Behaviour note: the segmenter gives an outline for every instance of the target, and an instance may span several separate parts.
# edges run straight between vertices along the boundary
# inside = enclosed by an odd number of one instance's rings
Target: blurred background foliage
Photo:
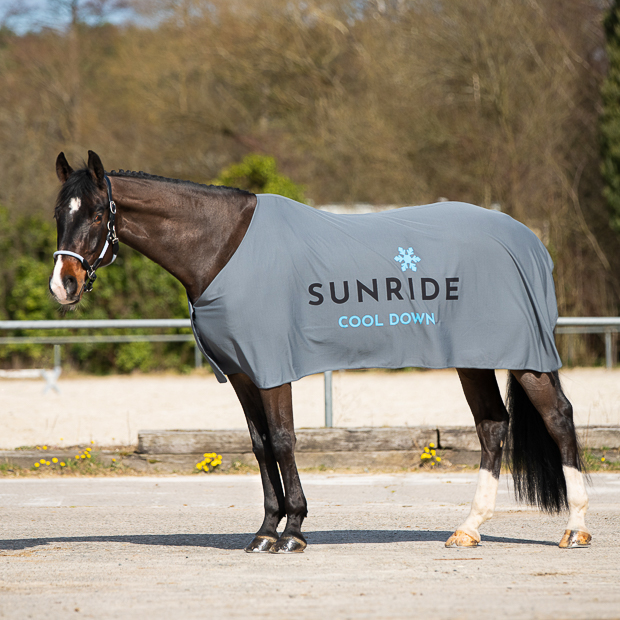
[[[442,3],[411,0],[93,0],[5,1],[0,11],[0,287],[3,318],[54,318],[59,313],[46,291],[55,246],[52,213],[58,185],[53,165],[62,149],[75,167],[90,148],[100,154],[107,169],[132,169],[205,183],[212,180],[257,191],[284,193],[313,204],[362,202],[398,206],[433,202],[443,197],[500,209],[532,227],[553,254],[560,315],[571,316],[617,316],[620,303],[620,239],[617,225],[620,182],[611,178],[620,167],[620,132],[617,128],[619,52],[616,4],[590,0],[503,0],[481,3],[459,0]],[[187,312],[184,292],[174,280],[144,258],[123,247],[117,266],[102,271],[94,291],[77,313],[77,318],[184,317]],[[65,346],[74,367],[94,371],[189,367],[194,356],[191,345]],[[599,335],[573,338],[572,355],[576,363],[597,363],[604,353]],[[32,364],[49,349],[4,347],[0,348],[1,364]]]

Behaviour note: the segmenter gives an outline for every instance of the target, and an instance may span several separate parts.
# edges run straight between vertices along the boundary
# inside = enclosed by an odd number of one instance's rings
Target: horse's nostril
[[[66,292],[68,296],[76,295],[77,289],[77,279],[73,276],[68,275],[63,278],[63,284]]]

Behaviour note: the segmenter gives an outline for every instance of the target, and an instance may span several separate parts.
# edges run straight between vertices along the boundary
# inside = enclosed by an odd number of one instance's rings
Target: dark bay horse
[[[49,288],[56,300],[63,305],[75,305],[92,286],[97,267],[109,264],[115,258],[119,240],[147,256],[179,279],[194,304],[234,255],[250,225],[257,206],[257,196],[241,190],[192,183],[125,171],[105,173],[100,158],[90,150],[87,167],[73,171],[62,152],[57,158],[56,171],[62,185],[55,209],[59,246]],[[584,522],[588,503],[570,403],[561,388],[557,372],[510,371],[507,407],[502,400],[493,369],[456,368],[468,403],[472,411],[482,449],[478,484],[469,516],[446,542],[446,546],[476,546],[480,541],[479,526],[493,515],[504,446],[507,450],[518,497],[551,513],[568,508],[568,522],[559,546],[565,548],[587,546],[592,540]],[[245,373],[235,373],[228,375],[245,413],[263,484],[265,517],[263,523],[245,551],[252,552],[302,552],[306,546],[301,527],[308,510],[294,457],[295,439],[290,383],[262,390]],[[287,522],[281,536],[276,529],[284,516]]]

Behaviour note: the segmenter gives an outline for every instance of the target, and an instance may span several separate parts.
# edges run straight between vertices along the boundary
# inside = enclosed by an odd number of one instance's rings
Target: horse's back
[[[226,373],[244,371],[261,387],[271,387],[328,369],[377,367],[396,368],[407,366],[434,368],[454,367],[556,370],[560,364],[552,335],[557,313],[552,274],[552,261],[543,245],[530,230],[506,215],[466,204],[448,202],[355,216],[328,214],[279,196],[261,195],[249,230],[235,255],[195,305],[215,356]]]

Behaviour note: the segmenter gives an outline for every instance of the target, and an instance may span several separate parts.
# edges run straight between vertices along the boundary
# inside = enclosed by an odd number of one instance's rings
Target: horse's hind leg
[[[253,450],[259,465],[264,495],[264,506],[265,514],[263,523],[250,544],[245,548],[245,552],[268,552],[278,539],[276,528],[285,514],[285,501],[278,467],[271,444],[269,430],[259,390],[247,376],[242,374],[228,376],[241,404],[245,414],[252,442]]]
[[[448,540],[446,546],[476,546],[481,541],[478,529],[483,522],[491,518],[494,511],[502,459],[502,450],[508,428],[508,417],[493,370],[465,369],[457,369],[466,398],[474,417],[477,432],[481,445],[481,461],[476,492],[468,517]]]
[[[562,469],[566,485],[566,495],[569,511],[569,517],[565,532],[558,546],[565,548],[589,546],[591,536],[585,524],[585,516],[588,506],[588,499],[582,472],[578,444],[573,419],[573,410],[571,404],[563,393],[557,372],[551,373],[543,373],[531,371],[512,371],[513,375],[522,387],[530,401],[539,413],[549,434],[559,449]]]

